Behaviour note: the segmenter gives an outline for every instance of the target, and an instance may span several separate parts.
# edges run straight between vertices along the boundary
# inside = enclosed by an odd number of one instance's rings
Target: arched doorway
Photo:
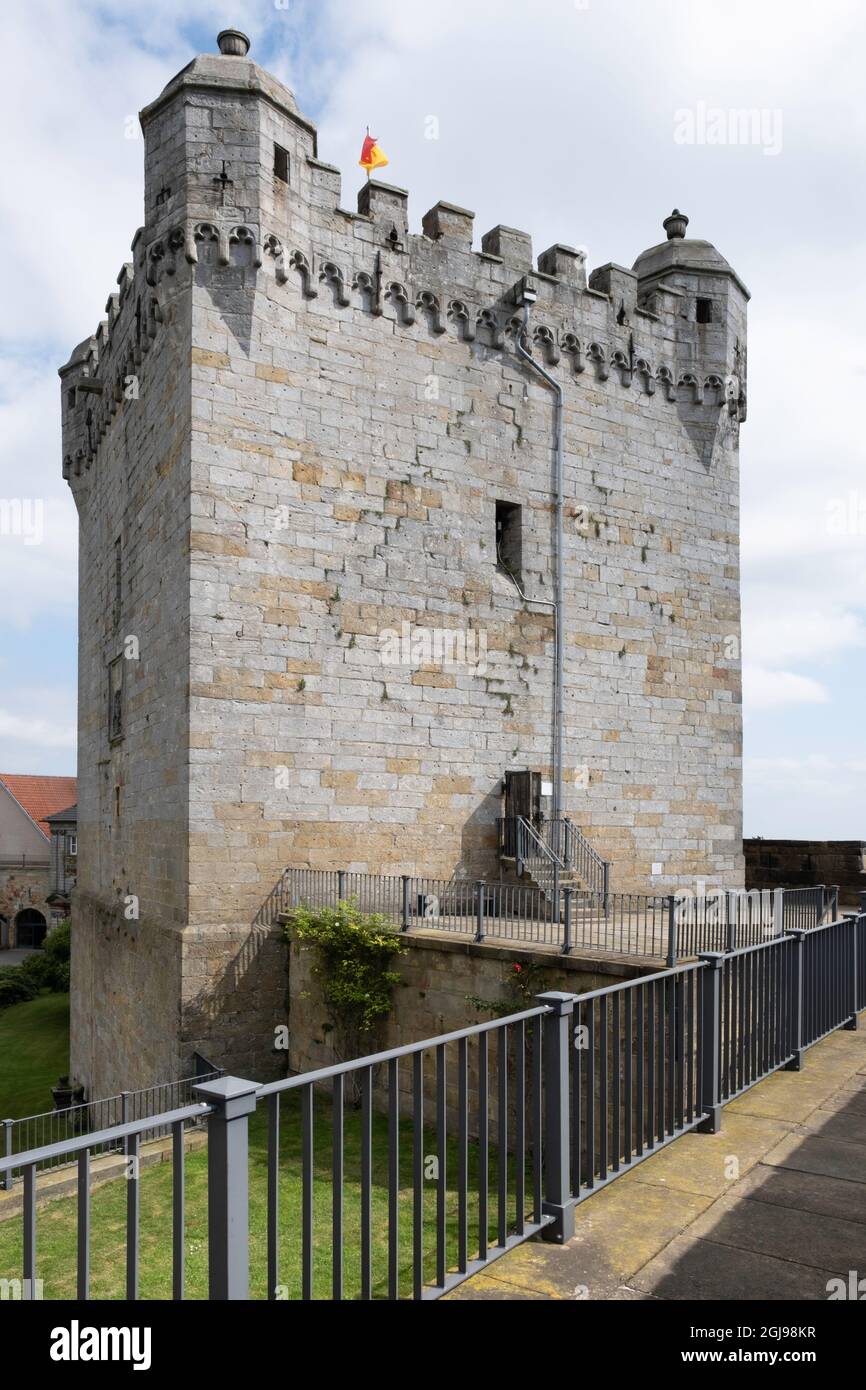
[[[35,948],[41,946],[46,935],[47,927],[46,920],[42,913],[34,909],[25,909],[18,913],[15,920],[15,946],[19,948]]]

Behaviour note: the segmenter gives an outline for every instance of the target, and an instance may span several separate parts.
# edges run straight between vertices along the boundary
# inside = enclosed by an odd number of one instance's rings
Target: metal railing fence
[[[699,895],[596,892],[555,886],[548,888],[479,880],[374,875],[354,872],[287,868],[256,917],[259,926],[274,926],[296,907],[324,908],[352,899],[362,912],[377,913],[402,931],[421,929],[469,935],[479,942],[486,938],[558,948],[567,954],[576,950],[631,955],[663,961],[670,966],[709,950],[727,951],[764,942],[794,928],[812,928],[838,915],[838,889],[825,888],[745,892],[730,890]],[[530,852],[519,826],[514,831],[513,847]]]
[[[223,1075],[222,1068],[201,1069],[196,1075],[173,1082],[131,1091],[21,1118],[0,1120],[0,1152],[6,1158],[35,1149],[47,1149],[51,1154],[36,1165],[39,1171],[67,1166],[74,1162],[74,1149],[63,1150],[62,1145],[86,1132],[109,1130],[126,1123],[154,1117],[153,1128],[142,1131],[144,1143],[165,1136],[167,1132],[157,1119],[161,1113],[189,1104],[193,1098],[193,1088],[196,1084]],[[0,1190],[11,1188],[21,1169],[7,1169],[0,1180]],[[108,1145],[91,1151],[95,1158],[118,1150],[117,1146]]]
[[[0,1159],[0,1178],[16,1166],[23,1169],[23,1275],[25,1291],[37,1281],[37,1174],[40,1166],[72,1152],[78,1165],[77,1288],[83,1300],[90,1292],[90,1158],[95,1151],[121,1145],[130,1159],[126,1208],[126,1297],[140,1295],[140,1142],[154,1124],[172,1134],[172,1286],[175,1299],[185,1296],[184,1126],[208,1119],[208,1288],[213,1300],[249,1297],[250,1231],[249,1118],[262,1103],[267,1117],[265,1242],[268,1298],[435,1299],[533,1233],[561,1242],[573,1234],[576,1203],[689,1130],[719,1131],[722,1105],[781,1066],[799,1071],[807,1048],[837,1027],[853,1028],[866,1004],[866,914],[855,915],[724,954],[710,951],[693,963],[578,996],[550,991],[524,1012],[265,1085],[229,1075],[195,1085],[198,1103]],[[285,1282],[285,1241],[290,1235],[300,1244],[300,1276],[296,1290]],[[348,1172],[346,1121],[357,1115],[357,1176]],[[281,1108],[295,1105],[299,1129],[281,1146]],[[297,1183],[290,1203],[282,1186],[288,1172]]]

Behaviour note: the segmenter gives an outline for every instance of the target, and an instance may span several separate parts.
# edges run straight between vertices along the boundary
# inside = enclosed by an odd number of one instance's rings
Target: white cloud
[[[77,521],[75,507],[61,473],[58,430],[59,396],[57,377],[49,367],[35,361],[12,364],[9,359],[0,357],[0,463],[0,590],[4,595],[0,622],[18,629],[29,627],[42,613],[55,612],[72,617],[75,611],[77,572]]]
[[[744,763],[744,778],[747,794],[746,835],[781,838],[866,840],[862,818],[851,812],[862,803],[862,785],[866,762],[863,758],[847,761],[818,754],[803,757],[747,758]]]
[[[32,744],[41,747],[69,749],[76,746],[76,731],[73,723],[67,719],[65,723],[58,723],[51,719],[34,716],[23,716],[0,708],[0,739],[7,739],[19,743]]]
[[[40,773],[58,775],[74,775],[76,762],[76,701],[74,689],[67,680],[61,680],[54,686],[9,686],[7,669],[3,669],[4,690],[0,698],[0,769],[6,772]]]
[[[806,663],[813,667],[815,662],[866,645],[866,624],[861,614],[834,608],[828,598],[827,606],[818,606],[804,596],[801,604],[789,591],[786,607],[781,611],[773,605],[778,596],[774,588],[767,586],[753,591],[753,601],[744,614],[743,633],[743,649],[747,663],[755,662],[763,668],[775,668],[789,664]]]
[[[831,698],[828,689],[814,678],[788,671],[772,670],[745,663],[743,669],[744,703],[747,709],[760,710],[795,704],[827,704]]]

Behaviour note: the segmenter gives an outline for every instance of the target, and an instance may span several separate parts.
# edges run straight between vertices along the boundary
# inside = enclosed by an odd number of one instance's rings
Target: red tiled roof
[[[77,778],[67,776],[50,776],[15,774],[0,774],[0,782],[38,826],[46,838],[50,838],[50,828],[45,821],[45,817],[70,807],[76,800],[77,790]]]

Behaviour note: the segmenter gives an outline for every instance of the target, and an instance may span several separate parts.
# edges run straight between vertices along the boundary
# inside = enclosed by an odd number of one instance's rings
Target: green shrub
[[[68,992],[69,988],[71,941],[71,925],[69,919],[64,919],[46,937],[44,943],[43,959],[48,967],[46,986],[56,992]]]
[[[345,1056],[351,1057],[371,1048],[373,1035],[391,1010],[393,989],[400,980],[399,974],[387,968],[393,957],[406,952],[408,945],[381,914],[363,914],[354,901],[343,901],[333,908],[298,907],[289,914],[285,929],[286,938],[309,944],[315,949],[317,959],[313,969],[321,983],[323,996]]]
[[[61,993],[68,993],[70,985],[70,922],[64,919],[45,938],[43,948],[29,956],[17,966],[0,970],[0,1009],[34,998],[43,990]]]
[[[18,977],[27,980],[34,988],[36,992],[42,989],[51,989],[54,972],[52,962],[48,959],[43,951],[39,950],[19,964],[14,970]]]
[[[15,967],[7,969],[0,970],[0,1010],[17,1003],[32,1000],[39,992],[39,988],[21,972],[20,967]]]

